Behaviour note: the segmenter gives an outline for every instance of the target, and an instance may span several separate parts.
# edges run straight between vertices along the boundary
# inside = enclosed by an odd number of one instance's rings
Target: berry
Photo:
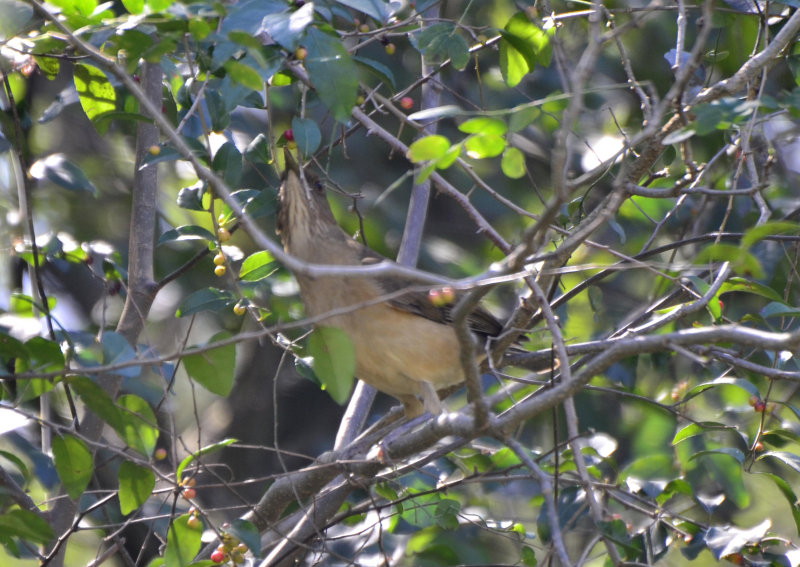
[[[222,551],[218,550],[216,550],[211,554],[210,558],[213,562],[218,563],[223,563],[225,560],[225,555]]]
[[[370,30],[370,26],[366,23],[359,26],[359,31],[362,33],[368,33]]]
[[[221,266],[225,264],[225,256],[222,252],[218,252],[215,256],[213,260],[214,264],[217,266]]]
[[[393,55],[396,51],[396,45],[393,43],[389,43],[385,46],[385,50],[388,55]]]
[[[151,145],[148,150],[151,155],[155,156],[160,154],[161,150],[160,146],[156,145]]]
[[[759,413],[763,413],[765,411],[766,407],[766,403],[762,400],[758,400],[753,406],[754,411]]]
[[[751,407],[755,407],[757,403],[761,401],[761,397],[756,394],[755,394],[750,397],[748,402]]]
[[[185,488],[182,493],[185,499],[194,499],[197,495],[196,489],[194,488],[188,487],[190,488]]]
[[[224,265],[220,265],[215,267],[214,272],[216,276],[220,277],[224,276],[226,272],[226,268]]]
[[[202,528],[202,523],[200,519],[195,515],[191,515],[187,520],[187,527],[193,530],[197,530]]]
[[[222,227],[221,226],[218,230],[217,235],[220,242],[225,242],[230,239],[231,235],[229,231],[226,229]]]
[[[184,480],[183,479],[182,485],[188,487],[195,487],[196,485],[196,478],[194,477],[189,477]]]
[[[240,302],[239,301],[233,308],[234,313],[239,316],[241,316],[245,314],[247,310],[245,305],[244,305]]]
[[[295,51],[295,55],[296,59],[301,61],[305,59],[308,55],[308,50],[304,47],[298,47]]]
[[[455,292],[451,287],[447,286],[442,288],[441,292],[441,296],[444,301],[448,304],[455,302]]]
[[[291,129],[286,129],[284,133],[284,138],[289,142],[294,141],[294,137],[293,130]]]
[[[406,96],[408,97],[403,97],[400,101],[400,106],[404,109],[408,110],[412,108],[414,104],[414,100],[410,97]]]
[[[160,461],[166,459],[167,455],[167,453],[166,449],[162,448],[158,448],[155,452],[154,456],[156,460]]]

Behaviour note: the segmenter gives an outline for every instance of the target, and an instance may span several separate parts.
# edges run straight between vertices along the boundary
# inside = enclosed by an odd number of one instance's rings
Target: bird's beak
[[[285,169],[285,173],[287,173],[292,170],[294,173],[299,175],[300,167],[298,163],[288,148],[284,148]]]

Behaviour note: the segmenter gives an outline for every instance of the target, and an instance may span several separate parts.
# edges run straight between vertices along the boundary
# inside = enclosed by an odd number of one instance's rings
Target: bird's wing
[[[438,306],[433,303],[427,291],[410,290],[398,296],[387,300],[387,304],[394,308],[417,315],[441,324],[449,324],[453,322],[452,312],[461,294],[457,293],[454,301],[446,305]],[[498,336],[502,330],[502,324],[489,312],[481,307],[477,307],[467,318],[467,324],[472,331],[482,336]],[[424,282],[408,277],[394,275],[376,278],[383,294],[391,294],[414,287],[420,286]],[[378,263],[387,259],[364,246],[361,251],[362,264],[367,265]]]

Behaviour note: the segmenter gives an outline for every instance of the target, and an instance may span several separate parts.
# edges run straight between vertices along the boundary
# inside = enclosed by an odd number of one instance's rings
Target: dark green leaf
[[[191,564],[201,547],[201,541],[202,531],[194,529],[188,526],[189,514],[184,514],[173,521],[169,527],[167,535],[167,544],[164,553],[164,557],[165,567],[187,567]]]
[[[260,556],[261,552],[261,544],[260,535],[257,528],[251,522],[240,519],[236,519],[231,524],[227,531],[243,542],[256,557]]]
[[[336,0],[336,2],[352,8],[365,14],[380,22],[385,22],[390,13],[388,2],[381,0]]]
[[[121,514],[126,515],[139,508],[145,503],[152,493],[155,483],[155,476],[152,470],[148,468],[142,467],[130,461],[124,461],[121,465],[118,472],[119,484],[119,497]]]
[[[439,501],[435,508],[434,517],[438,526],[446,530],[453,530],[457,529],[459,525],[458,516],[461,510],[461,505],[457,500],[446,498]]]
[[[308,341],[309,352],[313,358],[313,370],[322,383],[322,388],[326,390],[337,403],[342,404],[346,403],[350,395],[354,383],[355,361],[355,351],[351,339],[345,332],[338,328],[321,326],[314,329]]]
[[[183,362],[187,372],[191,378],[213,393],[223,397],[227,397],[233,386],[236,354],[235,345],[230,344],[211,350],[185,356]],[[209,343],[213,343],[230,337],[230,333],[223,331],[210,338]]]
[[[63,436],[55,435],[52,441],[52,448],[56,469],[66,492],[71,498],[76,500],[84,493],[93,474],[93,460],[90,450],[83,441],[70,435]]]
[[[760,279],[764,277],[764,271],[757,257],[737,246],[726,243],[717,243],[703,249],[695,258],[695,263],[701,264],[718,261],[729,261],[732,269],[738,274],[754,277],[756,279]]]
[[[797,472],[800,473],[800,456],[792,453],[775,451],[771,451],[759,455],[757,460],[762,460],[769,457],[780,461],[790,467]]]
[[[264,17],[261,28],[258,33],[263,38],[272,40],[291,52],[295,50],[298,46],[303,33],[309,24],[313,21],[314,9],[314,4],[309,2],[297,10],[271,14]]]
[[[246,159],[254,163],[271,164],[272,160],[270,153],[269,140],[265,134],[259,133],[250,143],[247,147],[244,155]]]
[[[415,46],[429,61],[440,63],[449,58],[456,69],[463,69],[469,61],[469,47],[466,41],[458,32],[456,26],[450,22],[441,22],[426,27],[419,33],[412,37],[412,42]]]
[[[272,274],[275,270],[274,257],[267,251],[261,251],[253,254],[246,258],[242,264],[240,271],[240,279],[244,281],[258,281]]]
[[[319,97],[330,110],[337,121],[344,123],[348,121],[357,97],[359,85],[357,68],[351,57],[339,39],[312,27],[308,29],[306,43],[308,54],[305,62],[311,81],[314,86]]]
[[[33,16],[33,8],[26,3],[16,0],[3,0],[0,4],[0,41],[4,41],[16,35],[30,21]]]
[[[185,225],[168,231],[161,235],[156,245],[161,245],[165,243],[174,241],[203,240],[213,242],[217,240],[210,231],[202,227],[195,225]]]
[[[306,157],[310,156],[318,149],[321,142],[321,134],[316,122],[310,119],[303,119],[295,116],[292,120],[292,130],[299,152]]]
[[[353,56],[353,59],[356,63],[369,72],[377,76],[377,78],[393,90],[395,89],[395,81],[393,72],[389,67],[378,61],[361,56]]]
[[[54,536],[52,529],[46,519],[30,511],[21,509],[13,509],[1,515],[0,516],[0,531],[8,536],[17,537],[29,542],[36,544],[47,544]]]
[[[182,301],[176,313],[176,317],[183,317],[203,311],[221,311],[226,309],[233,305],[236,301],[235,297],[230,291],[213,288],[206,288],[195,292],[191,294]]]
[[[242,158],[241,154],[232,142],[225,142],[218,150],[214,156],[212,164],[213,169],[223,178],[228,187],[237,187],[241,181],[242,171]]]
[[[63,188],[74,191],[85,191],[97,195],[97,190],[85,174],[79,167],[67,160],[63,154],[51,154],[45,158],[38,160],[31,165],[30,170],[30,176],[38,180],[47,180]]]

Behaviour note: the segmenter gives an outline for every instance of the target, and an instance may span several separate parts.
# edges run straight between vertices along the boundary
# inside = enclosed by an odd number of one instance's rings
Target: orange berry
[[[190,488],[185,488],[182,493],[185,499],[193,499],[196,497],[197,493],[195,488],[188,487]]]
[[[400,106],[404,109],[408,110],[412,108],[414,104],[414,100],[410,97],[406,96],[408,97],[403,97],[400,101]]]
[[[221,226],[218,230],[217,235],[220,242],[225,242],[230,239],[231,235],[229,231],[226,229],[222,227]]]
[[[155,156],[160,154],[161,150],[161,147],[157,145],[151,145],[148,150],[150,154]]]
[[[160,461],[166,459],[167,455],[167,451],[163,448],[160,448],[156,450],[154,455],[155,459]]]

